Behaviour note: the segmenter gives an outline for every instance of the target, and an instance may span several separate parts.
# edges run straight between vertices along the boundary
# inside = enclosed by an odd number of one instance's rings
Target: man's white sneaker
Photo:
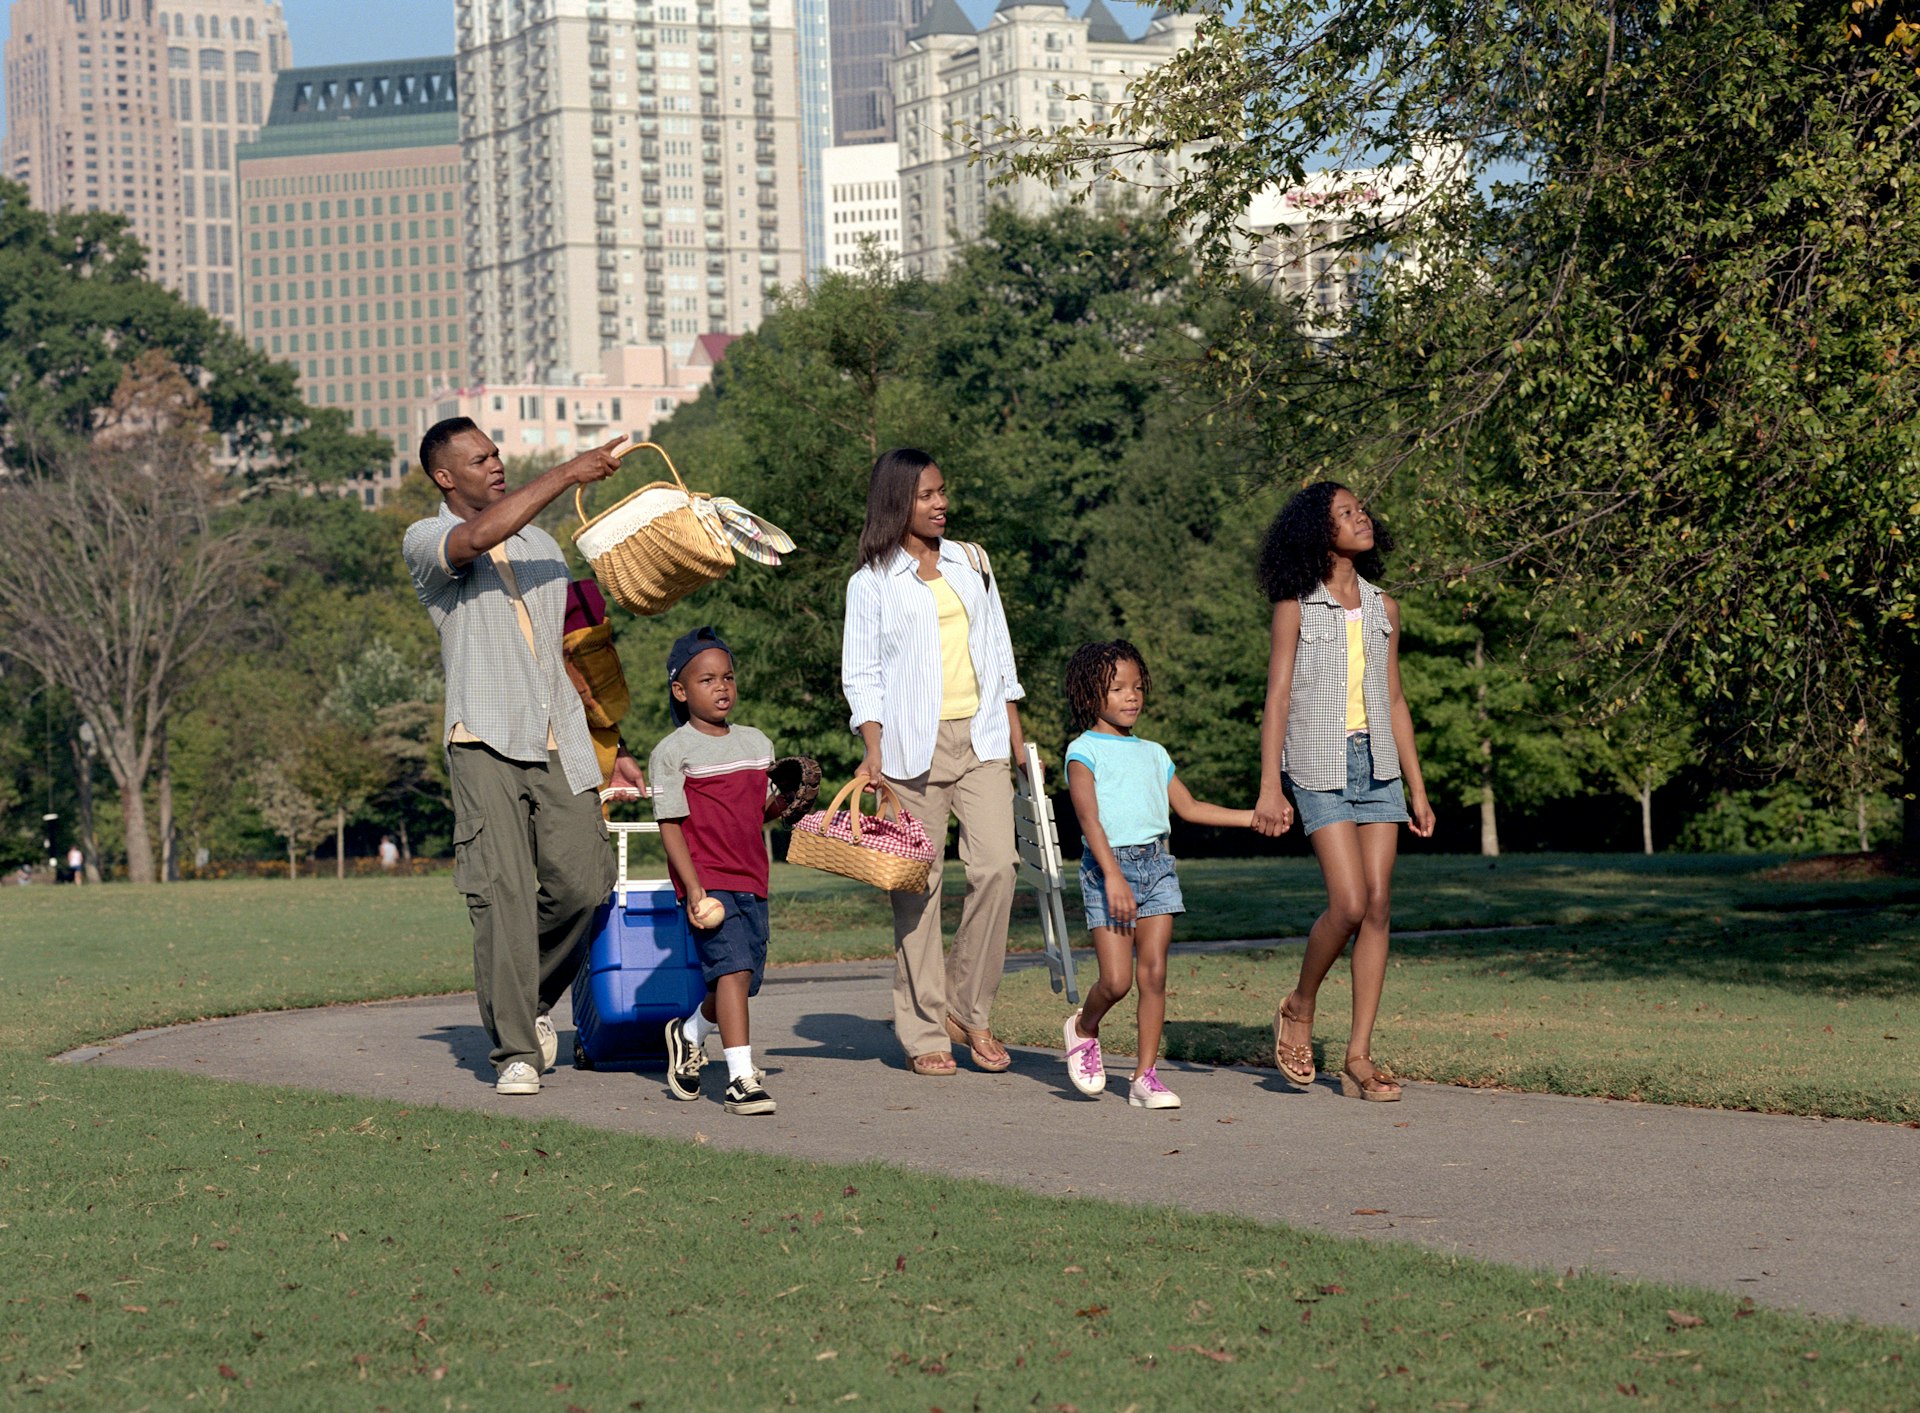
[[[522,1061],[514,1061],[499,1071],[496,1081],[496,1093],[503,1095],[532,1095],[540,1092],[541,1084],[539,1075],[529,1063]]]
[[[542,1061],[543,1072],[555,1068],[558,1056],[559,1044],[556,1031],[549,1014],[541,1013],[536,1017],[535,1028]]]

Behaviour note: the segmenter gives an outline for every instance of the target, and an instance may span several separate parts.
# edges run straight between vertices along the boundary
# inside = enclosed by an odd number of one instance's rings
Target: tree
[[[150,354],[131,365],[114,398],[115,417],[84,451],[64,451],[52,466],[0,482],[0,629],[12,653],[69,694],[94,737],[121,796],[130,879],[148,883],[156,878],[153,840],[147,817],[147,785],[163,750],[169,716],[181,694],[239,631],[235,613],[263,559],[258,538],[218,524],[226,489],[211,468],[206,411],[165,358]]]
[[[385,439],[352,432],[344,414],[309,408],[297,395],[295,369],[254,349],[214,317],[148,278],[145,253],[120,214],[37,211],[20,185],[0,179],[0,321],[8,335],[0,341],[0,460],[12,467],[49,465],[68,457],[101,427],[102,412],[142,354],[162,353],[181,373],[206,412],[208,427],[227,442],[242,476],[324,483],[388,463]]]
[[[1065,725],[1056,684],[1071,648],[1085,637],[1213,613],[1195,586],[1238,579],[1244,605],[1254,606],[1248,525],[1237,521],[1217,537],[1232,565],[1215,580],[1195,572],[1186,531],[1196,526],[1205,545],[1243,492],[1254,445],[1242,427],[1205,424],[1206,405],[1185,398],[1183,370],[1196,359],[1196,333],[1223,320],[1230,297],[1193,289],[1185,262],[1169,236],[1129,215],[1099,218],[1074,210],[1031,219],[996,209],[984,237],[937,283],[899,278],[878,264],[851,275],[834,272],[788,298],[762,328],[731,346],[710,390],[655,431],[695,488],[728,494],[785,527],[799,548],[777,571],[746,564],[660,624],[639,622],[619,633],[631,683],[652,681],[671,637],[691,622],[713,621],[741,653],[744,700],[781,746],[807,750],[837,770],[857,759],[838,682],[845,584],[855,565],[869,469],[876,451],[909,444],[932,453],[949,480],[956,533],[989,549],[1026,687],[1029,735],[1053,755]],[[1140,591],[1074,598],[1094,555],[1116,541],[1153,546],[1151,562],[1114,564]],[[657,463],[636,465],[606,497],[659,474]],[[662,700],[641,691],[634,711],[663,715]],[[1184,652],[1190,645],[1172,626],[1154,638]]]
[[[1908,180],[1909,137],[1920,123],[1920,33],[1904,0],[1861,0],[1850,7],[1782,0],[1733,7],[1702,0],[1321,3],[1253,0],[1202,22],[1199,45],[1135,84],[1109,124],[1025,151],[1019,170],[1091,176],[1096,139],[1199,150],[1166,195],[1208,269],[1228,270],[1246,254],[1253,196],[1323,165],[1395,164],[1434,173],[1436,152],[1462,152],[1481,180],[1416,179],[1411,214],[1394,223],[1364,219],[1336,244],[1352,255],[1384,250],[1390,271],[1313,371],[1246,327],[1211,362],[1240,395],[1305,401],[1282,477],[1330,464],[1363,483],[1408,477],[1410,493],[1460,496],[1477,540],[1457,569],[1513,575],[1551,605],[1607,698],[1664,673],[1692,700],[1709,703],[1743,753],[1819,777],[1841,771],[1852,728],[1879,698],[1899,696],[1910,839],[1920,838],[1920,581],[1907,548],[1920,495],[1920,306],[1898,277],[1920,257],[1920,185]]]
[[[284,841],[290,881],[298,879],[298,858],[322,838],[330,812],[303,789],[295,777],[301,766],[297,753],[285,753],[268,759],[257,770],[253,778],[251,794],[255,808],[269,828]]]

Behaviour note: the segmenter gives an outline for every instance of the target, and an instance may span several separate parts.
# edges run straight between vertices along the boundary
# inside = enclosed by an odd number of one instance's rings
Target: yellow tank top
[[[1363,611],[1349,609],[1346,613],[1347,672],[1347,697],[1346,730],[1350,733],[1368,730],[1368,724],[1364,697],[1365,645]]]
[[[944,721],[972,718],[978,711],[978,687],[968,644],[969,618],[963,603],[945,577],[927,581],[936,603],[942,670],[942,699],[940,719]]]

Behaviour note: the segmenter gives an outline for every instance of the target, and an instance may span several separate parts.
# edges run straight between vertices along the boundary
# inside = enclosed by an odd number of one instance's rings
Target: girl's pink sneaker
[[[1067,1051],[1066,1059],[1069,1077],[1076,1089],[1089,1097],[1104,1091],[1106,1081],[1103,1058],[1098,1039],[1083,1037],[1076,1026],[1081,1012],[1077,1011],[1065,1021],[1063,1030]]]
[[[1129,1093],[1129,1104],[1134,1107],[1153,1109],[1168,1109],[1181,1107],[1181,1099],[1158,1080],[1156,1069],[1150,1066],[1144,1073],[1132,1081]]]

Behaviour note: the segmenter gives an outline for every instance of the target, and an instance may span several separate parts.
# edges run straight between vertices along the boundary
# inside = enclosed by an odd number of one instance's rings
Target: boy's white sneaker
[[[1149,1067],[1143,1074],[1132,1080],[1129,1093],[1129,1106],[1151,1109],[1170,1109],[1181,1107],[1181,1099],[1159,1081],[1154,1067]]]
[[[524,1061],[514,1061],[499,1071],[496,1081],[496,1093],[503,1095],[531,1095],[539,1093],[541,1088],[540,1077],[531,1064]]]
[[[1092,1096],[1103,1092],[1106,1082],[1103,1057],[1097,1038],[1083,1037],[1078,1030],[1077,1022],[1081,1012],[1076,1011],[1064,1022],[1063,1031],[1067,1052],[1066,1061],[1070,1080],[1081,1094]]]

